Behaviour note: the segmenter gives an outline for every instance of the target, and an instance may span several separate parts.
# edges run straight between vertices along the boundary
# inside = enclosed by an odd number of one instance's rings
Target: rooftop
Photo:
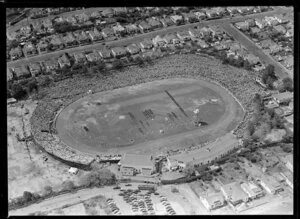
[[[290,99],[294,98],[293,97],[293,93],[291,92],[282,92],[284,93],[273,94],[273,97],[279,100]]]
[[[153,166],[153,162],[151,160],[151,156],[149,155],[145,155],[129,154],[125,154],[122,158],[120,162],[122,166],[133,167],[139,166],[140,167],[145,167],[152,168]]]
[[[243,199],[248,198],[247,194],[243,191],[239,182],[232,182],[234,183],[227,184],[223,186],[222,187],[224,191],[231,201],[235,202]]]

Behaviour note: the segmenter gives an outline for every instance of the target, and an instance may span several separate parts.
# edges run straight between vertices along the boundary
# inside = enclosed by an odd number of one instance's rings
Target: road
[[[233,36],[234,39],[239,42],[247,48],[249,52],[257,56],[258,56],[263,63],[270,64],[274,65],[276,75],[280,77],[281,78],[288,76],[292,78],[293,78],[293,73],[288,70],[278,62],[274,60],[271,56],[271,55],[264,53],[262,49],[261,49],[249,38],[243,33],[237,29],[231,24],[227,23],[224,23],[223,26],[226,32]]]
[[[278,8],[278,9],[271,11],[243,16],[226,18],[222,19],[205,21],[197,23],[183,25],[181,26],[173,26],[166,28],[150,32],[137,35],[130,37],[128,37],[114,41],[108,42],[104,42],[111,47],[128,45],[135,42],[139,42],[146,38],[152,38],[158,35],[164,35],[175,32],[183,30],[187,30],[196,26],[203,27],[209,25],[214,25],[227,26],[231,23],[242,21],[248,18],[260,18],[266,16],[268,16],[279,13],[283,13],[291,11],[290,9]],[[65,53],[71,53],[88,50],[94,50],[92,49],[98,50],[104,47],[101,41],[100,43],[96,43],[89,45],[82,46],[68,49],[57,51],[24,59],[12,61],[7,63],[7,67],[11,67],[25,64],[31,62],[39,62],[43,60],[47,60],[54,57],[57,57]],[[266,60],[266,55],[260,54],[259,59],[261,55]],[[247,40],[242,40],[245,41]]]
[[[35,212],[42,211],[40,212],[48,211],[59,208],[65,205],[73,205],[99,195],[102,195],[106,197],[111,197],[112,191],[113,193],[112,187],[105,187],[103,188],[99,188],[87,189],[81,190],[75,193],[69,193],[62,195],[57,196],[43,201],[41,203],[29,205],[30,206],[26,207],[15,210],[9,212],[9,215],[28,215]]]

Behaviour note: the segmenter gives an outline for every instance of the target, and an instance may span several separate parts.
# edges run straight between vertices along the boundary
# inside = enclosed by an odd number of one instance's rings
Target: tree
[[[187,165],[183,171],[183,173],[184,173],[186,177],[190,177],[195,175],[195,170],[194,166],[190,165]]]
[[[124,66],[121,60],[117,59],[113,61],[112,64],[114,69],[122,69]]]
[[[27,191],[25,191],[24,190],[23,195],[24,202],[28,202],[34,200],[34,197],[32,193]]]
[[[75,186],[73,181],[68,180],[64,182],[63,183],[62,185],[63,189],[61,190],[66,191],[72,191],[77,187]]]
[[[27,94],[25,89],[18,83],[14,83],[12,86],[11,93],[14,98],[19,99],[20,99],[26,96],[26,94]]]
[[[292,92],[293,90],[293,82],[291,78],[287,77],[282,80],[284,89],[285,90]]]
[[[47,195],[51,195],[53,192],[53,190],[51,186],[45,186],[44,189],[44,194]]]

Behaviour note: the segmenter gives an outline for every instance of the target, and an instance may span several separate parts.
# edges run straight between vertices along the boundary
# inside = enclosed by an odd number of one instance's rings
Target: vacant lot
[[[8,141],[8,186],[8,198],[10,199],[22,195],[24,191],[36,192],[41,193],[45,185],[53,187],[53,190],[59,190],[63,182],[67,180],[72,180],[76,182],[78,176],[69,174],[68,169],[69,167],[52,158],[38,148],[32,142],[18,141],[26,136],[30,136],[30,128],[29,119],[37,103],[30,100],[27,101],[18,103],[14,106],[8,106],[7,110],[7,123],[8,131],[7,135]],[[47,156],[48,160],[44,161],[43,156]],[[25,107],[21,107],[23,103]]]
[[[243,112],[241,107],[226,90],[214,84],[204,81],[189,79],[171,79],[150,82],[142,84],[94,94],[85,97],[73,103],[64,109],[57,118],[56,125],[60,138],[72,147],[85,152],[107,152],[116,151],[120,152],[132,146],[134,150],[139,147],[143,147],[145,142],[151,141],[151,145],[156,145],[161,144],[161,140],[165,142],[172,138],[174,147],[183,136],[192,136],[196,134],[198,138],[204,135],[215,133],[214,138],[222,133],[227,132],[236,127],[243,117]],[[206,124],[205,126],[195,127],[196,120]]]

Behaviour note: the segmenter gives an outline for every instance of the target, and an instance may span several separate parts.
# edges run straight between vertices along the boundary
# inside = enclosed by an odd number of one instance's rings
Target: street
[[[230,23],[234,23],[240,21],[242,21],[248,18],[260,18],[268,15],[269,16],[275,14],[288,12],[291,10],[287,9],[280,8],[275,10],[261,13],[257,14],[253,14],[244,16],[226,18],[224,19],[204,21],[198,23],[188,24],[180,26],[173,26],[166,28],[158,30],[121,39],[114,41],[109,42],[105,42],[106,45],[111,47],[120,46],[124,46],[142,41],[145,38],[153,38],[158,35],[164,35],[175,32],[183,30],[187,30],[196,26],[203,27],[209,25],[219,25],[223,27],[232,34],[234,38],[241,39],[242,44],[251,52],[252,52],[267,63],[275,63],[276,70],[283,73],[278,73],[281,75],[285,72],[279,64],[265,54],[253,43],[248,39],[243,36],[239,31],[234,29],[230,27]],[[98,50],[104,47],[103,42],[82,46],[77,47],[53,52],[41,55],[34,56],[26,59],[22,59],[8,62],[6,67],[11,67],[25,64],[31,62],[38,62],[62,55],[65,53],[71,53],[83,51],[88,50]]]

